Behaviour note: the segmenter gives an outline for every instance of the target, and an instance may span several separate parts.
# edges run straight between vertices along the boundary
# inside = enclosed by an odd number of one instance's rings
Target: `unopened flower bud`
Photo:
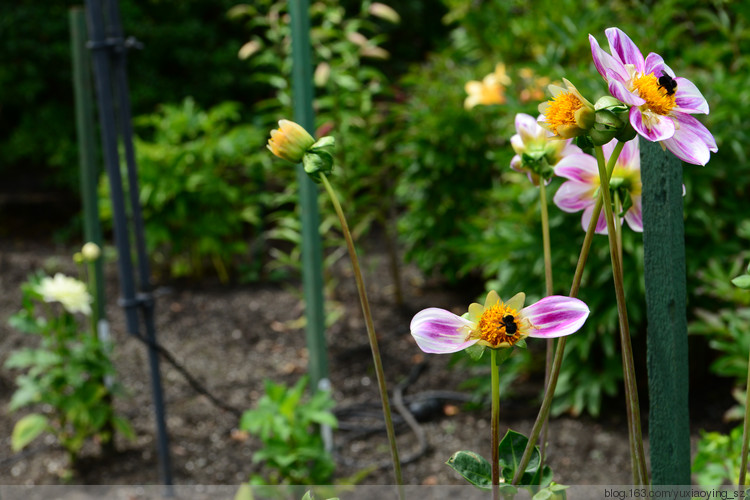
[[[271,137],[268,142],[267,147],[273,154],[281,158],[294,163],[299,163],[307,151],[315,142],[313,138],[303,127],[296,123],[288,120],[280,120],[278,129],[271,131]]]
[[[98,259],[101,254],[101,250],[99,246],[95,243],[91,242],[87,242],[87,243],[83,245],[81,252],[83,258],[87,261],[92,262]]]

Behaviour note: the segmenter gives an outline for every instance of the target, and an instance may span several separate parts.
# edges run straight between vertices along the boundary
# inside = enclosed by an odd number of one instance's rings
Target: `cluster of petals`
[[[504,63],[497,64],[494,72],[485,76],[482,81],[470,81],[465,84],[465,90],[468,95],[464,102],[464,106],[467,110],[479,105],[483,105],[502,104],[506,102],[505,93],[505,87],[512,82],[506,72]]]
[[[523,113],[518,113],[515,118],[516,134],[511,137],[511,146],[516,154],[511,160],[510,167],[519,172],[526,173],[529,179],[535,186],[539,185],[540,175],[524,164],[523,156],[528,156],[532,157],[543,156],[546,160],[550,167],[554,168],[560,160],[569,155],[582,153],[582,150],[573,144],[571,139],[563,140],[553,138],[553,133],[539,125],[539,121],[545,120],[542,114],[536,120],[530,115]]]
[[[583,153],[567,156],[555,167],[555,174],[568,180],[561,185],[554,197],[554,202],[561,210],[571,213],[583,210],[582,225],[584,231],[588,228],[600,190],[600,179],[597,161],[593,156]],[[639,232],[643,232],[642,215],[640,160],[638,137],[625,144],[615,164],[610,181],[610,187],[619,186],[628,191],[632,204],[623,217],[632,230]],[[607,227],[604,212],[601,211],[597,222],[596,233],[607,234]],[[602,146],[606,162],[608,161],[615,147],[616,139]]]
[[[53,278],[48,277],[44,277],[35,288],[35,291],[40,294],[45,302],[60,302],[67,311],[71,313],[79,312],[87,315],[91,315],[91,306],[92,298],[83,282],[60,273],[56,273]]]
[[[608,28],[605,33],[608,40],[611,54],[603,50],[593,36],[589,36],[593,59],[597,69],[607,82],[610,94],[629,106],[629,120],[634,129],[647,140],[661,143],[681,160],[693,164],[704,165],[709,161],[710,153],[718,150],[715,140],[709,131],[692,114],[708,114],[709,108],[705,99],[696,86],[688,79],[676,76],[660,55],[650,52],[645,59],[639,49],[625,33],[617,28]]]
[[[501,308],[505,311],[514,311],[513,320],[518,326],[518,334],[514,344],[526,337],[551,338],[569,335],[579,330],[588,316],[589,310],[585,303],[575,298],[559,296],[548,296],[529,306],[523,307],[526,294],[520,293],[504,303],[495,291],[489,291],[484,304],[474,303],[470,305],[467,313],[461,316],[440,308],[428,308],[417,313],[412,320],[410,327],[411,333],[421,350],[427,353],[454,353],[479,343],[491,348],[502,348],[511,347],[512,343],[490,343],[485,340],[480,325],[483,318],[497,308]]]

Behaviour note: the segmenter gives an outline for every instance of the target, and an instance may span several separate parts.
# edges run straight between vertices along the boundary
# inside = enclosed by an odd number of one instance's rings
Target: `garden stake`
[[[688,350],[687,341],[685,261],[682,178],[682,163],[675,157],[664,152],[659,145],[644,141],[642,157],[644,268],[648,322],[647,355],[650,404],[649,415],[649,430],[652,479],[656,485],[691,485],[690,456],[690,437],[688,399]]]
[[[392,418],[383,368],[378,344],[366,291],[353,240],[344,214],[337,196],[325,174],[321,172],[320,178],[333,204],[342,228],[354,273],[371,349],[378,383],[393,463],[395,477],[400,499],[404,499],[404,493],[402,475]]]
[[[309,364],[308,369],[312,388],[330,389],[327,353],[325,338],[325,320],[323,290],[322,247],[319,229],[320,224],[317,197],[317,188],[299,164],[297,174],[302,232],[302,275],[306,320],[306,343],[309,354]],[[292,84],[295,121],[308,131],[314,131],[314,123],[311,50],[310,37],[309,4],[308,0],[293,0],[289,2],[292,37]],[[331,431],[324,431],[324,436],[328,441],[329,447],[331,439],[325,435]]]
[[[116,0],[105,0],[106,18],[109,24],[105,30],[105,18],[100,0],[86,0],[91,41],[87,45],[92,51],[103,151],[111,191],[115,240],[118,250],[118,263],[122,296],[120,303],[124,309],[128,332],[143,340],[139,330],[138,311],[140,310],[145,326],[151,377],[152,395],[154,403],[161,482],[166,486],[166,496],[173,496],[171,463],[160,373],[158,353],[151,343],[157,342],[154,321],[154,304],[139,201],[139,192],[132,138],[132,130],[125,61],[126,48],[137,44],[131,39],[124,41]],[[118,128],[125,150],[127,176],[130,199],[130,222],[127,216],[118,148]],[[136,289],[132,264],[129,222],[133,223],[139,275],[139,293]],[[114,97],[118,100],[116,107],[113,101]],[[119,117],[119,128],[115,122]]]

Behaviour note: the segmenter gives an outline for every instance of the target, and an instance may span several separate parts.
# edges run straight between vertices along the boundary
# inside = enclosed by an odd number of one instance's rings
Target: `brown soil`
[[[174,285],[157,289],[156,326],[159,342],[221,401],[240,411],[254,407],[262,392],[264,378],[293,383],[306,372],[307,350],[300,320],[303,310],[297,283],[234,286],[204,285]],[[250,459],[260,442],[254,438],[238,439],[236,417],[195,392],[172,366],[161,362],[175,484],[237,484],[264,470]],[[430,391],[457,391],[465,375],[462,369],[449,367],[450,355],[422,355],[408,332],[413,313],[429,305],[458,310],[474,297],[430,284],[412,268],[404,268],[405,307],[397,307],[384,255],[370,251],[364,266],[389,389],[405,379],[417,363],[424,363],[426,370],[403,392],[408,399]],[[115,299],[119,294],[116,264],[107,263],[108,313],[115,345],[114,362],[128,395],[116,401],[117,410],[131,421],[137,435],[135,441],[117,440],[117,454],[105,457],[93,443],[86,446],[73,482],[77,484],[156,484],[160,483],[146,346],[125,331],[124,316]],[[562,484],[626,484],[630,482],[627,432],[619,411],[606,411],[603,419],[561,417],[551,421],[548,462]],[[336,285],[329,307],[342,315],[327,331],[331,381],[338,412],[362,404],[379,414],[379,400],[370,351],[349,265],[342,260],[333,273]],[[452,453],[465,448],[489,456],[489,409],[468,410],[458,398],[441,400],[432,415],[421,422],[429,449],[402,468],[407,485],[465,484],[445,463]],[[9,328],[6,319],[20,308],[19,286],[32,271],[42,268],[75,274],[70,248],[7,242],[0,247],[0,366],[14,348],[33,344],[33,339]],[[37,440],[24,452],[12,454],[9,437],[14,423],[24,412],[0,414],[0,484],[58,484],[59,474],[67,465],[65,455],[49,436]],[[347,431],[336,432],[337,479],[390,459],[384,432],[377,432],[359,440],[351,440]],[[527,434],[536,415],[540,389],[539,375],[533,375],[517,385],[511,398],[502,399],[501,426]],[[406,426],[398,426],[398,440],[402,458],[419,451],[415,434]],[[16,371],[0,369],[0,403],[5,409],[15,386]],[[393,474],[389,467],[376,468],[362,480],[363,484],[393,484]],[[346,426],[370,426],[373,419],[339,413]]]

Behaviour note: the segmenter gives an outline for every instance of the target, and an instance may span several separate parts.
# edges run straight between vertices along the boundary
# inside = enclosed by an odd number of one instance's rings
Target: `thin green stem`
[[[746,393],[745,406],[745,411],[743,425],[742,450],[741,451],[741,463],[739,479],[739,486],[744,486],[746,479],[748,455],[748,441],[750,437],[749,433],[750,431],[750,358],[748,361],[748,372]]]
[[[566,337],[560,337],[558,340],[547,386],[537,418],[533,426],[528,442],[521,459],[519,466],[511,484],[517,484],[531,459],[532,453],[540,434],[543,422],[547,419],[550,411],[552,400],[556,387],[564,354],[566,342]],[[591,219],[585,235],[569,294],[570,297],[577,297],[582,279],[583,273],[595,232],[596,227],[603,204],[601,197],[597,197]],[[611,175],[617,158],[622,150],[623,144],[618,142],[607,166],[607,180]]]
[[[499,371],[497,359],[497,349],[490,349],[491,353],[491,416],[491,444],[492,448],[491,457],[492,488],[493,500],[499,500],[499,481],[500,477],[499,456]]]
[[[330,197],[342,227],[354,273],[371,349],[381,398],[387,433],[390,445],[396,482],[399,492],[400,499],[404,500],[404,493],[401,466],[399,459],[385,379],[380,353],[364,282],[354,244],[347,222],[337,196],[325,174],[321,173],[320,177],[323,184]]]
[[[640,421],[640,414],[633,356],[626,306],[621,263],[618,252],[609,184],[609,180],[606,170],[604,155],[602,147],[598,145],[595,149],[601,182],[600,195],[603,199],[603,204],[608,231],[608,235],[618,313],[627,404],[629,412],[629,431],[633,437],[635,445],[635,452],[632,457],[635,472],[634,474],[637,478],[636,484],[648,484]]]
[[[554,295],[552,270],[551,251],[548,209],[545,181],[541,178],[540,183],[540,204],[543,244],[543,249],[545,273],[545,282],[546,296]],[[554,354],[554,339],[547,339],[546,344],[545,375],[545,390],[549,383]],[[549,417],[544,420],[541,434],[540,457],[540,469],[544,464],[549,424]]]

